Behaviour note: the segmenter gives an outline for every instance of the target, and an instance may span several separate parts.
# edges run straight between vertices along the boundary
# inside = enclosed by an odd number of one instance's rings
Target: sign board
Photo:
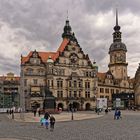
[[[31,87],[31,92],[38,92],[39,91],[40,93],[40,87]]]
[[[116,98],[116,107],[121,107],[121,99],[120,98]]]
[[[97,100],[96,104],[97,108],[101,108],[106,109],[107,107],[107,98],[97,98]]]

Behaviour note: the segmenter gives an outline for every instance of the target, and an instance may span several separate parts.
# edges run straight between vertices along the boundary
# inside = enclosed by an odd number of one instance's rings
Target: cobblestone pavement
[[[102,114],[98,115],[94,112],[92,111],[83,111],[79,112],[74,112],[73,115],[74,120],[78,120],[91,119],[100,117],[104,116]],[[72,115],[72,113],[70,112],[61,112],[63,113],[57,114],[52,115],[56,118],[57,122],[67,121],[71,121]],[[42,117],[44,117],[44,115],[41,115],[39,118],[38,113],[35,118],[33,114],[34,113],[25,113],[24,115],[24,121],[26,122],[39,122]],[[18,121],[23,121],[23,120],[21,120],[20,115],[20,113],[15,113],[14,118],[14,120]],[[10,119],[13,117],[10,115],[8,115],[9,119]]]
[[[0,114],[0,140],[29,140],[140,140],[140,112],[122,112],[123,116],[121,120],[113,120],[113,112],[109,112],[109,114],[99,118],[86,120],[75,121],[61,122],[57,122],[55,126],[55,131],[51,132],[43,127],[38,123],[34,123],[16,122],[12,120],[9,120],[4,114]]]

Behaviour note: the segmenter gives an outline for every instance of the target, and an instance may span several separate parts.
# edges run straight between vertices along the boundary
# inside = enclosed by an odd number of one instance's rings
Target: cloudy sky
[[[108,52],[112,39],[113,28],[115,24],[115,9],[117,5],[119,12],[119,24],[121,27],[122,37],[122,41],[126,44],[128,52],[127,51],[128,73],[131,77],[133,77],[140,62],[140,0],[116,0],[96,0],[31,0],[0,0],[0,75],[6,74],[8,72],[13,72],[17,75],[19,75],[20,69],[20,58],[21,54],[24,56],[28,54],[31,51],[36,49],[38,51],[56,51],[60,44],[62,40],[61,36],[63,32],[63,29],[67,15],[67,9],[69,12],[69,18],[71,27],[77,38],[80,45],[83,49],[85,53],[89,54],[89,56],[92,61],[95,59],[99,66],[99,71],[105,72],[108,68],[109,58]]]

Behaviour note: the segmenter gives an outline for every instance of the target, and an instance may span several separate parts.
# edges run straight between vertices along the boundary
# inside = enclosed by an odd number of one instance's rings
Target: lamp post
[[[71,106],[72,104],[71,111],[71,120],[74,120],[73,111],[73,101],[72,103]]]
[[[130,106],[129,95],[127,95],[128,101],[128,109],[130,109]]]
[[[4,91],[3,94],[3,112],[4,110],[4,102],[5,104],[4,99]]]

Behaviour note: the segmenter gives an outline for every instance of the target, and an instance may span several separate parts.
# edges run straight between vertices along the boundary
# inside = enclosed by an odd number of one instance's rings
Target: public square
[[[45,129],[42,125],[41,127],[39,122],[21,122],[10,119],[9,118],[7,114],[0,114],[0,140],[140,140],[140,112],[138,111],[122,111],[122,119],[118,120],[114,120],[113,117],[114,111],[109,112],[106,116],[103,111],[101,117],[99,114],[99,118],[95,113],[91,112],[87,112],[87,117],[89,114],[94,116],[94,118],[86,119],[86,117],[81,120],[73,120],[61,121],[56,119],[55,130],[51,133],[49,129]],[[63,114],[60,114],[59,118],[63,118]],[[81,113],[81,117],[82,116],[82,112],[80,112],[79,117]],[[75,118],[75,113],[74,116]]]

